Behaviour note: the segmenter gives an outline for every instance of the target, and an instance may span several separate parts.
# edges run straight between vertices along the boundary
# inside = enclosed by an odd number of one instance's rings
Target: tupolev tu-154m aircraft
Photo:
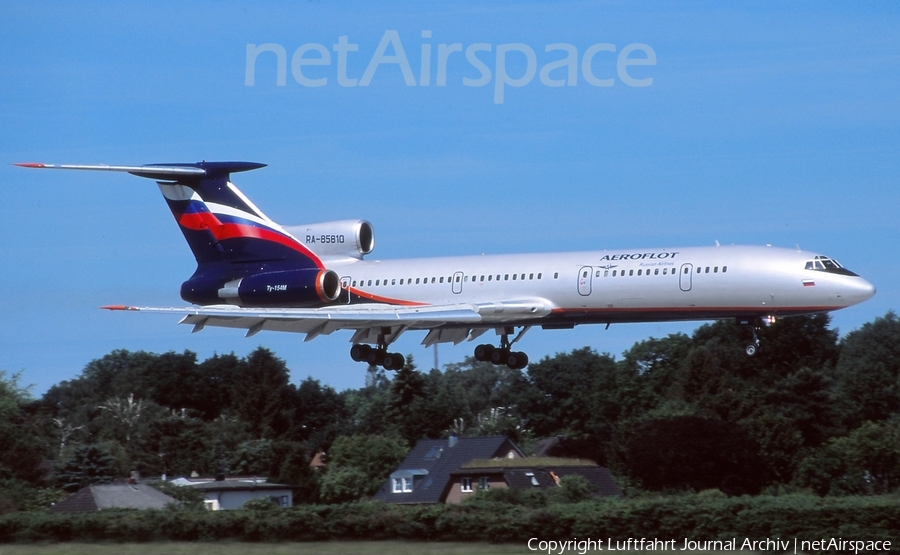
[[[762,246],[723,246],[426,258],[378,261],[365,259],[374,248],[373,226],[363,219],[283,227],[270,219],[230,182],[230,174],[261,168],[264,164],[244,162],[201,162],[136,166],[15,164],[30,168],[115,171],[155,179],[197,261],[197,271],[181,286],[181,297],[195,306],[173,307],[106,306],[110,309],[177,314],[197,332],[209,325],[245,329],[248,337],[264,330],[304,333],[306,341],[344,329],[353,330],[351,358],[396,371],[404,365],[404,356],[387,350],[404,331],[425,330],[424,344],[471,341],[492,330],[499,336],[499,345],[483,343],[474,348],[474,358],[521,370],[528,362],[527,354],[511,348],[530,328],[567,329],[580,324],[735,319],[751,331],[746,353],[752,356],[759,347],[756,329],[776,317],[826,312],[851,306],[873,297],[875,287],[828,256],[806,251]]]

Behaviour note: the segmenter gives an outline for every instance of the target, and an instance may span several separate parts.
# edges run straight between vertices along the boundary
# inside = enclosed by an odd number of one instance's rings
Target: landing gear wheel
[[[527,355],[521,351],[517,351],[510,353],[506,360],[506,365],[515,370],[520,370],[528,365],[528,355]]]
[[[364,344],[354,344],[351,348],[350,353],[351,359],[356,362],[360,362],[367,361],[369,354],[372,350],[371,346]]]
[[[760,346],[756,342],[747,344],[745,348],[745,352],[747,356],[752,357],[757,354]]]
[[[366,362],[370,365],[379,366],[383,366],[385,357],[386,354],[384,350],[378,349],[371,349],[368,353],[366,358]]]
[[[528,358],[525,352],[510,352],[506,360],[506,364],[510,369],[519,370],[523,369],[528,363]]]
[[[394,371],[402,369],[405,363],[405,359],[401,354],[397,353],[386,353],[383,358],[383,365],[386,370],[390,370]]]
[[[502,365],[507,364],[508,359],[510,355],[510,351],[505,348],[495,348],[491,354],[491,362],[496,365]]]
[[[487,344],[481,344],[476,347],[474,351],[474,356],[477,361],[484,362],[488,362],[492,360],[492,355],[495,349],[493,345]]]

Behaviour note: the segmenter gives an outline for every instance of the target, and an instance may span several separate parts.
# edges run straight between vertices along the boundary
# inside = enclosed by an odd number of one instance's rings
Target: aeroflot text
[[[547,55],[538,72],[538,56],[531,46],[521,43],[507,43],[494,46],[489,43],[475,43],[465,46],[461,43],[437,43],[435,56],[430,41],[421,43],[417,81],[398,31],[386,30],[361,76],[348,76],[348,64],[359,50],[359,44],[350,43],[347,35],[340,36],[330,49],[320,43],[305,43],[293,52],[290,65],[291,73],[297,83],[306,87],[323,87],[330,83],[329,71],[309,66],[332,66],[332,50],[336,59],[335,79],[341,87],[369,86],[381,66],[397,66],[407,86],[431,87],[432,77],[439,88],[447,85],[448,68],[474,76],[461,78],[462,86],[479,87],[494,83],[494,103],[503,104],[507,87],[523,87],[531,83],[537,75],[542,84],[549,87],[577,86],[580,66],[582,80],[595,87],[613,87],[617,78],[629,87],[646,87],[653,84],[653,76],[647,76],[647,70],[628,70],[632,66],[656,66],[656,53],[648,44],[630,43],[617,52],[616,45],[609,43],[593,44],[580,53],[574,45],[567,43],[548,44],[542,49]],[[257,61],[264,52],[274,54],[275,58],[266,55],[261,63],[276,63],[276,86],[285,86],[287,81],[287,51],[282,45],[274,43],[246,44],[245,86],[255,86]],[[432,30],[422,30],[421,39],[432,39]],[[463,58],[470,67],[460,68]],[[508,71],[508,60],[516,68]]]

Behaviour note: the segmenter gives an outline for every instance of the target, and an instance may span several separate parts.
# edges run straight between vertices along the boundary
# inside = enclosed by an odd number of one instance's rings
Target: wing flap
[[[402,306],[382,304],[363,304],[332,306],[320,308],[249,308],[230,305],[215,305],[199,307],[142,307],[115,305],[101,307],[106,309],[182,315],[181,324],[193,325],[193,333],[210,326],[247,330],[248,337],[262,331],[276,331],[306,334],[306,341],[344,329],[355,330],[354,341],[362,340],[384,328],[391,328],[394,340],[404,330],[430,330],[425,344],[444,342],[458,343],[468,338],[471,330],[479,330],[472,338],[477,337],[494,322],[536,318],[551,313],[549,303],[540,299],[524,299],[475,305],[465,304],[414,306]]]

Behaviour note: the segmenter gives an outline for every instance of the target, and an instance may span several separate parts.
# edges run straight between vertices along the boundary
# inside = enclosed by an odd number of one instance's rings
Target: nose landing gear
[[[758,337],[757,332],[763,326],[763,320],[756,318],[749,319],[743,318],[737,318],[737,324],[743,327],[749,328],[752,338],[751,342],[747,343],[745,346],[745,354],[750,357],[755,356],[759,351],[761,345]],[[775,322],[775,316],[770,316],[765,319],[765,322],[770,324]]]

